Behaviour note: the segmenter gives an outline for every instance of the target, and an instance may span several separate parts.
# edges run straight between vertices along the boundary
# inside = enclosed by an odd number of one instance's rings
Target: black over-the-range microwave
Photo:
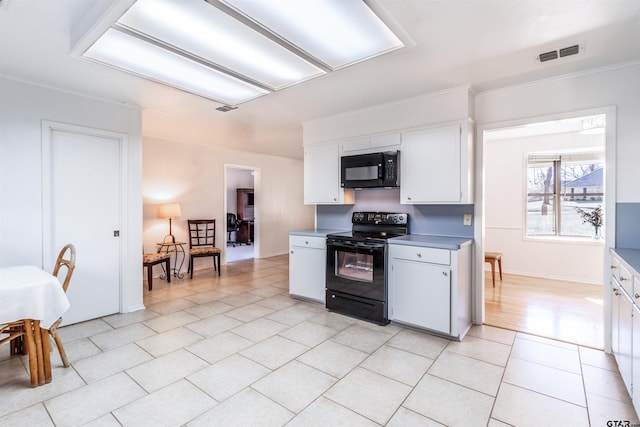
[[[365,188],[388,187],[399,187],[399,151],[388,151],[383,152],[345,156],[341,157],[341,186],[344,188]]]

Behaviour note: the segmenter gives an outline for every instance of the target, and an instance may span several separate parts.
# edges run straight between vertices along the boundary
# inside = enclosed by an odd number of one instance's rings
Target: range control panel
[[[408,213],[397,213],[375,212],[354,212],[352,215],[352,224],[374,224],[397,225],[407,225],[408,221]]]

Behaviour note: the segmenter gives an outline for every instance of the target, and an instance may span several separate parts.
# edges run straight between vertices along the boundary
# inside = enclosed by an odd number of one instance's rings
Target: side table
[[[166,242],[156,243],[158,253],[163,252],[167,253],[174,257],[175,261],[174,260],[173,266],[167,274],[173,273],[174,277],[183,278],[184,274],[180,272],[185,260],[186,256],[185,252],[184,247],[185,242],[174,242],[168,241]],[[166,277],[161,276],[162,280]],[[165,268],[163,264],[163,271]]]

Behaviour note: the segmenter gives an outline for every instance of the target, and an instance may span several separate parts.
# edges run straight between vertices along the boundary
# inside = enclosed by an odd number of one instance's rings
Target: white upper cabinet
[[[343,155],[350,155],[375,152],[378,151],[386,151],[399,150],[401,142],[401,134],[397,131],[396,133],[384,134],[370,136],[348,140],[345,140],[342,144]]]
[[[412,130],[404,133],[401,148],[401,167],[400,204],[473,204],[472,180],[473,162],[471,125],[465,122],[441,127]]]
[[[330,144],[304,147],[304,204],[354,204],[353,190],[342,190],[340,183],[340,146],[337,142]]]

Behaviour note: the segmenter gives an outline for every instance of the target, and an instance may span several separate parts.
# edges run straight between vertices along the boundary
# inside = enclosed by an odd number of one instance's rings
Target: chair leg
[[[57,326],[53,326],[49,329],[49,333],[53,338],[54,340],[62,361],[64,367],[66,368],[70,366],[64,347],[60,338],[57,330]]]
[[[150,265],[147,265],[147,272],[148,290],[151,291],[152,289],[152,265],[148,264]]]
[[[29,362],[29,368],[31,384],[32,387],[38,387],[38,372],[37,374],[38,364],[37,357],[34,338],[33,326],[31,321],[27,319],[23,321],[25,333],[25,340],[26,350],[28,354]]]
[[[493,287],[495,287],[495,260],[493,260],[490,262],[491,266],[492,278]]]
[[[498,258],[499,274],[501,282],[502,280],[502,265],[501,258]]]
[[[218,276],[222,275],[221,274],[220,263],[220,259],[221,257],[219,253],[217,256],[214,256],[214,266],[217,258],[217,268]]]
[[[194,259],[192,255],[190,258],[189,268],[190,270],[190,279],[194,278],[193,277],[193,269],[194,271],[193,265],[193,261]]]
[[[170,262],[170,258],[167,258],[166,261],[166,268],[167,282],[170,283],[171,281],[171,277]]]

